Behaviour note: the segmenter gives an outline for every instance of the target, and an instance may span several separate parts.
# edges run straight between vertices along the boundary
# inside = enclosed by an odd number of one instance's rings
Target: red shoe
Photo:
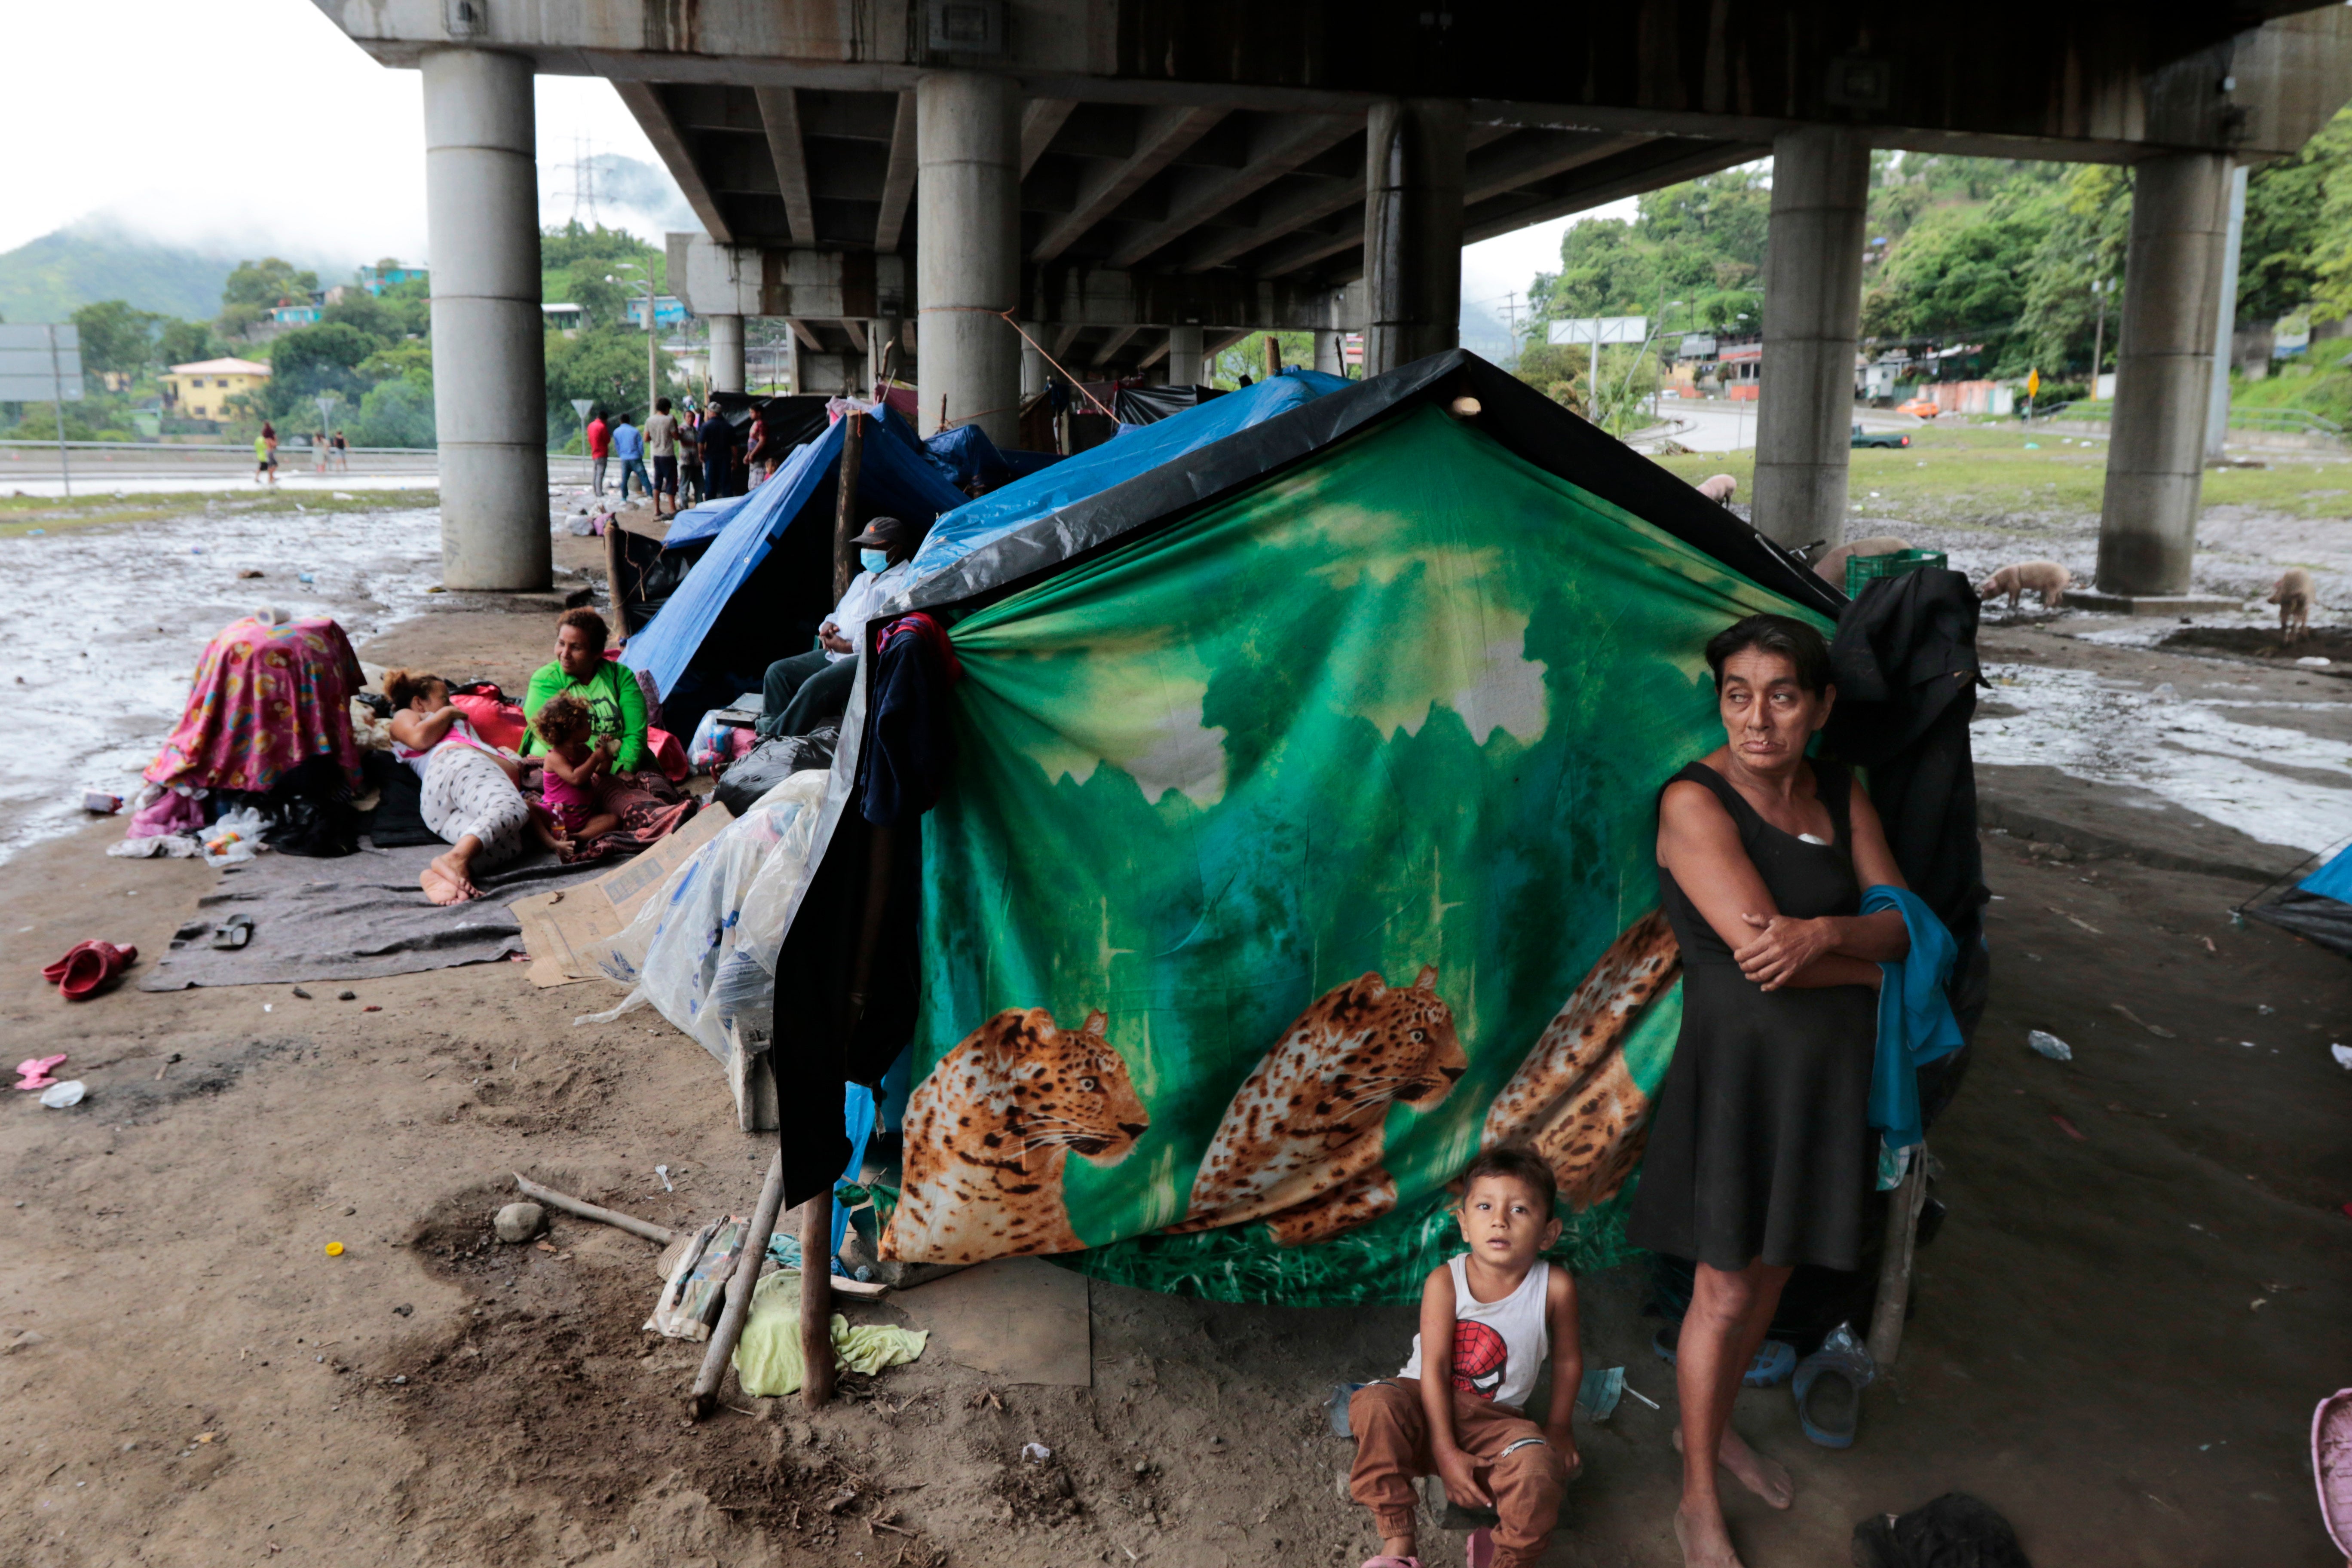
[[[85,1000],[122,972],[137,958],[137,948],[91,940],[77,943],[63,958],[42,969],[43,979],[58,984],[68,1000]]]

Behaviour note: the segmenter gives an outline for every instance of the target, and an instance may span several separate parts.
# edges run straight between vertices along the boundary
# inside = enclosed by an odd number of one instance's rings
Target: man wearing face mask
[[[916,530],[896,517],[876,517],[854,541],[863,568],[819,629],[816,646],[809,651],[773,662],[764,673],[759,735],[763,739],[804,734],[845,710],[856,676],[856,638],[880,605],[911,581],[908,563],[919,541]]]

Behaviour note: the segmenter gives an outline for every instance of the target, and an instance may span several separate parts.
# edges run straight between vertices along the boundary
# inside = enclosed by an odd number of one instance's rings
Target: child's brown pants
[[[1501,1521],[1492,1531],[1496,1568],[1517,1568],[1535,1563],[1556,1524],[1566,1479],[1563,1463],[1537,1424],[1510,1409],[1455,1390],[1453,1394],[1454,1442],[1474,1459],[1474,1474],[1493,1498]],[[1367,1384],[1350,1396],[1349,1419],[1359,1447],[1349,1483],[1352,1497],[1373,1510],[1383,1537],[1412,1533],[1415,1503],[1412,1479],[1434,1473],[1419,1379],[1398,1378]]]

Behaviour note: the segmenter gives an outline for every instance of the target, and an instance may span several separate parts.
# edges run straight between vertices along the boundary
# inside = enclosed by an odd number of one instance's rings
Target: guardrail
[[[2285,433],[2322,435],[2341,438],[2345,433],[2342,426],[2311,411],[2299,408],[2273,408],[2231,406],[2228,421],[2230,427]]]

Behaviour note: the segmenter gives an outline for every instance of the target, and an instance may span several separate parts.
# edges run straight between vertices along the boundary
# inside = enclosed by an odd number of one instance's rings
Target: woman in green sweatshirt
[[[633,671],[603,657],[609,635],[607,625],[595,610],[584,607],[566,611],[560,619],[554,660],[533,673],[523,705],[526,718],[535,717],[541,707],[558,693],[569,692],[580,698],[591,710],[594,735],[613,738],[618,748],[613,765],[616,773],[632,773],[652,764],[644,698]],[[527,756],[544,749],[534,730],[527,732],[522,750]]]

